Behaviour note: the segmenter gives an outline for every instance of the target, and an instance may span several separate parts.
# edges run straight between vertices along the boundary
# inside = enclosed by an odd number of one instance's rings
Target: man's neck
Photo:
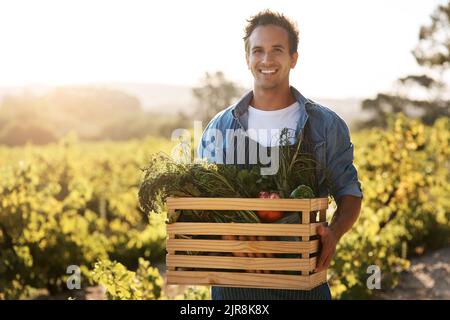
[[[282,88],[270,89],[269,90],[256,87],[254,87],[253,92],[253,97],[250,103],[255,108],[266,111],[270,111],[279,110],[287,107],[291,105],[296,102],[296,100],[291,91],[289,85]]]

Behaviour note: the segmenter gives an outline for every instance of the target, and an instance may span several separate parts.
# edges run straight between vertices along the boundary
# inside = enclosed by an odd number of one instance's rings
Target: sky
[[[429,16],[443,0],[292,0],[265,0],[225,1],[207,0],[121,1],[79,0],[75,1],[51,0],[28,1],[20,0],[0,0],[0,86],[43,85],[60,85],[113,82],[151,83],[194,86],[198,84],[205,71],[223,70],[228,78],[247,88],[252,87],[252,76],[246,65],[243,38],[246,19],[259,11],[267,8],[281,12],[297,22],[300,31],[299,58],[296,68],[291,71],[290,83],[307,95],[326,98],[338,98],[369,97],[391,88],[396,79],[408,74],[421,72],[410,52],[417,44],[420,25],[429,24]]]

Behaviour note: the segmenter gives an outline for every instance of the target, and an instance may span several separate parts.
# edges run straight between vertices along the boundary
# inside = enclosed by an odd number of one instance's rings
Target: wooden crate
[[[270,199],[236,198],[167,198],[167,206],[170,213],[179,210],[271,210],[289,212],[300,215],[299,224],[259,223],[221,223],[177,222],[167,225],[167,284],[200,285],[215,285],[229,287],[243,287],[309,290],[326,281],[326,270],[318,273],[313,273],[318,258],[319,240],[316,229],[321,224],[326,224],[326,210],[328,206],[328,198],[304,199]],[[186,239],[186,235],[193,236],[253,236],[282,237],[293,237],[293,241],[276,240],[264,241],[209,239]],[[235,253],[272,253],[276,257],[237,257]],[[186,254],[187,251],[209,254],[207,255],[196,254],[194,255]],[[263,273],[267,269],[271,273]],[[229,256],[222,256],[228,252]]]

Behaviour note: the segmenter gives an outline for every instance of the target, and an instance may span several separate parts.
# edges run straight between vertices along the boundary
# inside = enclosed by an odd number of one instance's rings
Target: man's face
[[[291,56],[289,52],[289,45],[288,32],[281,27],[273,25],[267,25],[265,26],[259,26],[255,28],[249,38],[249,49],[246,55],[246,59],[248,67],[251,71],[254,77],[254,82],[255,86],[265,89],[273,89],[284,86],[289,84],[289,75],[290,69],[295,67],[299,53],[296,52]]]

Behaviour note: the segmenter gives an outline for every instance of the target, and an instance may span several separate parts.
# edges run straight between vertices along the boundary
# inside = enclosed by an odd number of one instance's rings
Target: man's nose
[[[272,61],[273,59],[271,58],[273,58],[270,52],[266,52],[268,53],[265,53],[263,57],[262,62],[266,64],[267,63]]]

